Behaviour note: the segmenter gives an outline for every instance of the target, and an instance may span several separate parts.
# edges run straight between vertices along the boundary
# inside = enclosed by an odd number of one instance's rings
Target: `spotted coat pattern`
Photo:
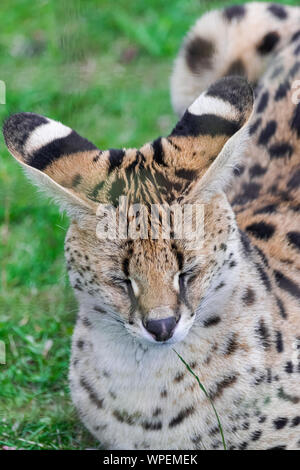
[[[70,280],[79,302],[79,312],[73,338],[70,371],[71,394],[80,419],[103,446],[115,449],[222,449],[222,441],[211,402],[215,405],[221,420],[228,449],[300,449],[300,239],[299,223],[300,205],[300,105],[294,98],[293,82],[300,78],[300,9],[278,4],[251,3],[205,14],[187,36],[175,64],[171,87],[173,104],[181,118],[167,138],[161,137],[138,149],[113,149],[102,151],[68,127],[36,114],[22,113],[9,117],[4,126],[4,137],[10,152],[23,166],[32,180],[51,194],[73,219],[65,241],[65,251]],[[148,210],[152,203],[174,204],[203,203],[205,208],[203,245],[200,250],[190,249],[186,239],[157,240],[125,239],[99,240],[96,236],[98,203],[109,203],[118,210],[118,197],[126,194],[131,203],[144,202]],[[176,317],[176,326],[172,338],[159,343],[145,330],[146,320]],[[206,397],[192,375],[176,356],[173,347],[186,360],[209,392]],[[251,90],[247,78],[255,89],[254,108]]]

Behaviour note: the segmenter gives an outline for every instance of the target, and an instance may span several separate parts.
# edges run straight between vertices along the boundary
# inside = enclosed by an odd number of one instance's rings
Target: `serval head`
[[[213,292],[216,303],[218,292],[223,299],[226,292],[221,290],[224,261],[232,257],[236,228],[234,215],[223,191],[231,176],[233,168],[240,160],[248,133],[246,126],[253,108],[253,93],[245,79],[238,77],[227,77],[214,84],[191,104],[168,137],[160,137],[138,149],[111,149],[103,151],[65,125],[37,114],[21,113],[13,115],[4,123],[5,142],[11,154],[20,162],[31,179],[50,194],[70,216],[71,224],[65,241],[65,252],[70,279],[86,321],[97,328],[121,329],[128,336],[155,344],[170,344],[183,340],[196,321],[198,325],[206,321],[204,305]],[[196,234],[197,243],[192,243],[189,235],[196,223],[192,211],[185,221],[189,228],[178,235],[174,222],[176,210],[185,214],[185,207],[202,206],[202,226]],[[156,236],[152,232],[152,207],[156,210]],[[162,225],[166,218],[170,229],[167,237]],[[110,236],[104,236],[105,229]]]

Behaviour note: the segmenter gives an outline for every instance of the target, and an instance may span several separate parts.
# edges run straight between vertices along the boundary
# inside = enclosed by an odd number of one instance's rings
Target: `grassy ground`
[[[0,105],[0,121],[14,111],[32,111],[60,120],[77,130],[101,148],[138,146],[170,130],[175,121],[169,98],[169,78],[173,61],[183,36],[189,27],[203,11],[233,2],[188,0],[153,0],[146,2],[131,0],[12,0],[1,0],[0,77],[7,85],[7,105]],[[0,255],[1,263],[0,316],[0,339],[6,343],[6,365],[0,365],[0,449],[5,446],[30,449],[79,449],[98,445],[79,424],[70,402],[67,381],[70,342],[76,311],[76,305],[66,277],[63,256],[63,242],[68,221],[25,180],[21,170],[8,154],[1,137],[0,150]]]

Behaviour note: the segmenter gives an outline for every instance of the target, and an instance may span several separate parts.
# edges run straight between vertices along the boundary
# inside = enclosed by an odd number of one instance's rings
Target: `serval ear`
[[[236,76],[221,79],[215,83],[192,103],[169,136],[174,145],[181,149],[185,155],[190,155],[185,160],[189,163],[189,167],[198,168],[198,174],[197,183],[192,186],[191,192],[198,197],[210,196],[223,190],[233,173],[233,169],[241,160],[248,136],[248,129],[247,124],[252,113],[254,100],[253,91],[246,79]]]
[[[81,210],[95,210],[95,203],[87,197],[85,176],[89,174],[89,185],[93,178],[94,170],[97,165],[97,181],[100,173],[106,171],[98,163],[100,151],[97,147],[68,127],[51,119],[32,113],[19,113],[8,118],[3,127],[4,138],[9,151],[24,168],[26,173],[33,182],[43,189],[53,198],[72,216],[77,214]],[[105,161],[102,166],[105,166]]]

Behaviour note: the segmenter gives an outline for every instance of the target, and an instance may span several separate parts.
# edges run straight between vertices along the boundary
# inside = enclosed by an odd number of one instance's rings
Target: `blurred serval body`
[[[8,149],[25,167],[31,178],[50,192],[73,219],[65,241],[65,250],[70,279],[79,303],[79,312],[73,339],[70,379],[72,398],[82,420],[91,433],[106,447],[114,449],[222,449],[222,441],[210,399],[214,403],[221,420],[228,449],[298,449],[300,445],[300,107],[294,95],[293,82],[300,77],[300,9],[271,4],[252,3],[209,13],[201,18],[189,33],[178,56],[172,78],[172,99],[175,110],[183,116],[167,138],[160,138],[138,149],[101,151],[69,128],[47,118],[29,113],[13,114],[3,128]],[[205,204],[203,247],[189,251],[186,239],[104,240],[96,237],[96,211],[99,203],[111,203],[116,206],[120,195],[126,195],[130,203]],[[174,349],[187,361],[208,391],[210,401],[175,353]],[[245,75],[255,88],[255,99],[246,79],[238,75]]]

